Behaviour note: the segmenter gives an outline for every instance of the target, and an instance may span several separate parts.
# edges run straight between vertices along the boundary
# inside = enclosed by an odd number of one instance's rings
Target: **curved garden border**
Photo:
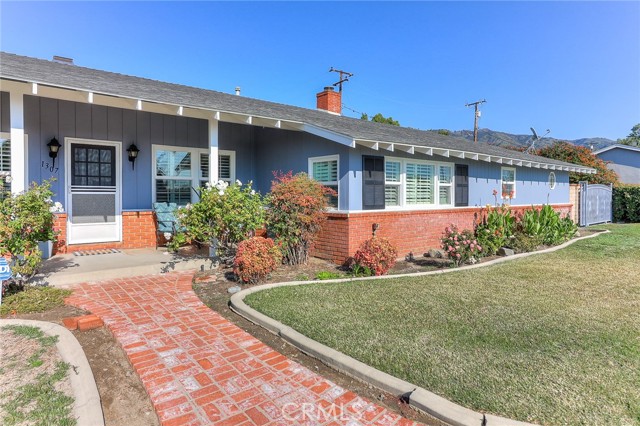
[[[56,347],[63,361],[71,365],[73,373],[69,374],[74,397],[73,414],[77,421],[77,426],[96,426],[105,424],[99,395],[92,371],[82,347],[70,331],[58,324],[42,321],[18,319],[1,319],[0,326],[9,325],[20,325],[36,327],[48,336],[58,336]]]
[[[231,296],[230,303],[231,309],[245,318],[279,336],[305,353],[320,360],[328,366],[387,392],[408,397],[410,405],[452,425],[459,426],[476,426],[480,425],[495,426],[523,426],[532,424],[489,414],[482,414],[461,406],[420,387],[392,376],[305,336],[291,328],[249,307],[243,300],[252,293],[278,287],[312,284],[318,284],[320,281],[295,281],[262,285],[241,291]],[[421,276],[448,273],[488,266],[534,255],[553,252],[564,248],[578,241],[595,237],[610,232],[606,230],[594,234],[573,239],[563,244],[539,251],[519,254],[472,265],[464,266],[460,268],[394,275],[327,280],[320,283],[331,283]]]

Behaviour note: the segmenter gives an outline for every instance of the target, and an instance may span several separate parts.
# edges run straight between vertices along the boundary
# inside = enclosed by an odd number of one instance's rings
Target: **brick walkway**
[[[67,303],[88,310],[102,318],[123,347],[149,394],[163,426],[225,425],[283,425],[287,424],[348,425],[410,425],[414,423],[360,397],[327,380],[275,351],[205,306],[191,289],[193,273],[173,273],[81,284],[77,286]]]

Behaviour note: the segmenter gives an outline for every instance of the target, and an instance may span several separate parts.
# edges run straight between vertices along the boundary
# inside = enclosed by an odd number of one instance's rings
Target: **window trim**
[[[333,211],[340,210],[340,192],[341,188],[340,179],[340,154],[333,154],[329,155],[314,157],[308,157],[308,176],[313,180],[313,165],[315,162],[332,161],[336,160],[337,164],[337,181],[325,182],[321,182],[324,186],[333,185],[337,186],[337,207],[329,207],[328,209]]]
[[[555,188],[557,184],[557,179],[555,173],[553,171],[549,173],[548,181],[548,185],[550,189],[551,190],[555,189]],[[553,183],[551,180],[552,176],[553,178]]]
[[[415,210],[438,209],[447,209],[455,207],[455,164],[451,162],[437,161],[408,158],[385,156],[385,185],[398,185],[398,182],[392,182],[388,183],[386,179],[386,161],[400,162],[400,187],[399,193],[400,206],[389,206],[385,205],[385,210]],[[434,192],[433,197],[434,203],[428,204],[406,204],[406,163],[430,165],[434,166]],[[451,172],[451,182],[446,184],[440,184],[439,171],[440,166],[446,166],[450,168]],[[447,187],[451,188],[450,204],[440,204],[439,190],[441,186]]]
[[[517,193],[517,171],[515,167],[507,167],[503,166],[501,167],[500,176],[500,194],[502,199],[509,199],[511,200],[516,199]],[[510,197],[505,197],[504,198],[502,189],[503,187],[503,183],[513,183],[513,196],[509,198]],[[513,182],[504,182],[503,179],[503,173],[506,169],[507,170],[513,171]]]
[[[203,182],[208,182],[210,178],[202,178],[200,174],[201,170],[200,154],[210,155],[210,150],[207,148],[199,148],[180,146],[172,146],[156,144],[152,144],[152,162],[151,175],[152,197],[152,203],[156,203],[156,180],[160,179],[165,180],[179,180],[191,182],[191,188],[200,188]],[[157,176],[157,159],[156,155],[158,151],[172,151],[189,152],[192,158],[191,165],[191,177],[166,176]],[[217,155],[229,155],[231,163],[230,166],[232,178],[230,184],[235,182],[236,165],[235,161],[236,155],[235,151],[219,150]],[[191,194],[191,202],[198,202],[198,195],[192,189]],[[211,173],[211,163],[209,166],[209,173]],[[216,178],[216,181],[220,179]]]

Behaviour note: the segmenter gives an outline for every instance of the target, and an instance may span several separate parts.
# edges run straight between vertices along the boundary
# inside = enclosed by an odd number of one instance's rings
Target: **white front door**
[[[68,216],[67,231],[67,244],[97,243],[121,241],[121,166],[120,162],[121,154],[121,143],[70,138],[65,139],[65,152],[67,200],[66,204]]]

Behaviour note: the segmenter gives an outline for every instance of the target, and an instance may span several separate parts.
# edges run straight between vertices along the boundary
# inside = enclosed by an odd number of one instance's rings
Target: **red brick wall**
[[[473,229],[475,223],[481,219],[487,209],[471,207],[440,210],[398,211],[372,211],[364,213],[327,213],[328,219],[315,246],[314,256],[338,263],[342,263],[348,257],[353,255],[363,241],[371,237],[373,222],[380,225],[375,235],[388,238],[397,249],[399,257],[403,257],[411,251],[416,255],[421,255],[430,248],[439,248],[439,240],[445,227],[453,223],[463,229]],[[560,204],[553,206],[555,210],[560,212],[564,215],[571,213],[572,204]],[[518,206],[511,209],[521,211],[531,208],[526,206]]]
[[[317,109],[321,109],[327,111],[337,114],[341,114],[341,93],[333,91],[333,87],[328,87],[324,91],[317,94]]]
[[[93,250],[113,248],[124,249],[143,248],[156,247],[156,225],[154,213],[151,211],[136,211],[134,212],[122,212],[122,241],[118,242],[89,244],[81,244],[67,245],[66,241],[67,221],[67,215],[63,213],[57,215],[54,225],[54,229],[60,232],[54,247],[54,253],[64,253],[82,250]]]

